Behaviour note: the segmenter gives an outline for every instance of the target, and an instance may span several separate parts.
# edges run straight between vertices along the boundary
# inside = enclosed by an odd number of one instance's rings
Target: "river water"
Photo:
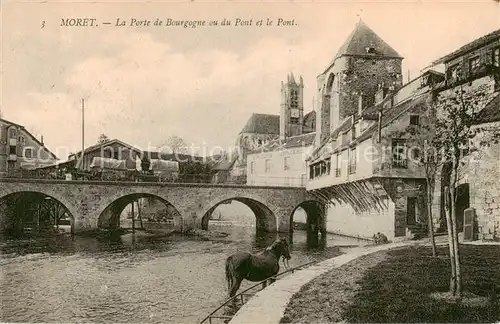
[[[197,323],[227,298],[224,268],[225,257],[238,250],[260,251],[277,237],[275,233],[256,238],[254,227],[222,227],[217,229],[231,234],[223,239],[205,241],[180,235],[154,236],[139,231],[118,236],[104,238],[57,236],[41,239],[6,241],[0,243],[2,253],[0,261],[1,309],[1,322],[68,322],[131,323]],[[321,251],[311,251],[306,248],[304,231],[296,231],[293,237],[291,267],[334,255],[339,250],[338,246],[362,244],[356,241],[330,235],[327,240],[327,248]],[[248,287],[250,283],[243,281],[242,288]]]

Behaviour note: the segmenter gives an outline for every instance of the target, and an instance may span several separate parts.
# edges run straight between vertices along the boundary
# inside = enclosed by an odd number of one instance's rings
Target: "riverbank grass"
[[[495,322],[500,320],[500,263],[500,246],[483,246],[461,245],[461,251],[464,292],[463,298],[458,300],[447,293],[449,287],[450,269],[447,247],[442,247],[437,250],[441,257],[433,258],[429,247],[411,247],[379,252],[360,258],[344,266],[329,272],[312,281],[294,295],[285,312],[282,323],[314,322],[400,322]]]

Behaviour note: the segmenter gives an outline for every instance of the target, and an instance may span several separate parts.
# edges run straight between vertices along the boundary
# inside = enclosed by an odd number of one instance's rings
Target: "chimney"
[[[41,145],[44,146],[43,134],[41,137]]]

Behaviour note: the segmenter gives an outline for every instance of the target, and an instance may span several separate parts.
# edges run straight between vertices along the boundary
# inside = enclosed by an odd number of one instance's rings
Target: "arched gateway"
[[[255,214],[258,220],[257,224],[262,230],[270,232],[290,232],[290,216],[299,205],[308,206],[309,202],[316,200],[306,192],[305,188],[249,186],[243,185],[197,184],[118,182],[44,180],[14,179],[2,178],[0,182],[0,218],[8,214],[9,204],[5,203],[11,198],[13,193],[32,192],[37,192],[54,198],[67,208],[73,219],[74,231],[76,232],[111,226],[126,205],[135,199],[146,197],[154,197],[174,207],[179,216],[174,218],[175,228],[179,230],[186,230],[192,228],[203,228],[208,219],[206,215],[218,205],[228,200],[237,200],[249,206]]]

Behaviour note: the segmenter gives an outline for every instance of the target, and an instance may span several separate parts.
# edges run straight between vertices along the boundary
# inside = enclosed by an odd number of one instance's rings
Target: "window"
[[[10,138],[16,138],[16,130],[15,129],[11,129],[10,132]]]
[[[348,173],[350,174],[354,174],[356,171],[356,162],[357,156],[356,151],[356,147],[354,147],[349,150],[349,158]]]
[[[9,154],[12,155],[17,155],[17,146],[15,145],[10,145],[9,148]]]
[[[118,160],[119,158],[119,152],[115,152],[114,151],[113,158]]]
[[[254,172],[254,161],[251,161],[250,166],[250,173],[253,174]]]
[[[24,157],[27,158],[32,158],[33,156],[33,149],[31,148],[25,148],[24,153]]]
[[[356,137],[356,125],[354,125],[351,130],[352,139],[353,141]]]
[[[265,159],[265,171],[266,173],[271,171],[271,160],[267,159],[266,161]]]
[[[365,48],[366,52],[366,53],[370,54],[374,54],[375,52],[375,48],[373,47],[367,47]]]
[[[407,168],[406,146],[406,142],[405,140],[397,139],[393,139],[392,142],[393,167],[400,168]]]
[[[113,154],[112,149],[109,147],[107,147],[104,151],[103,155],[105,155],[102,157],[107,158],[112,158]]]
[[[469,64],[469,71],[472,71],[478,68],[480,63],[480,61],[479,57],[475,57],[475,58],[470,59]]]
[[[419,125],[419,115],[410,115],[410,125]]]
[[[290,168],[290,157],[284,157],[284,170],[289,170]]]
[[[25,138],[23,136],[19,136],[19,139],[18,139],[20,143],[25,143]]]
[[[500,67],[500,46],[499,48],[495,48],[493,51],[492,64],[495,66]]]

